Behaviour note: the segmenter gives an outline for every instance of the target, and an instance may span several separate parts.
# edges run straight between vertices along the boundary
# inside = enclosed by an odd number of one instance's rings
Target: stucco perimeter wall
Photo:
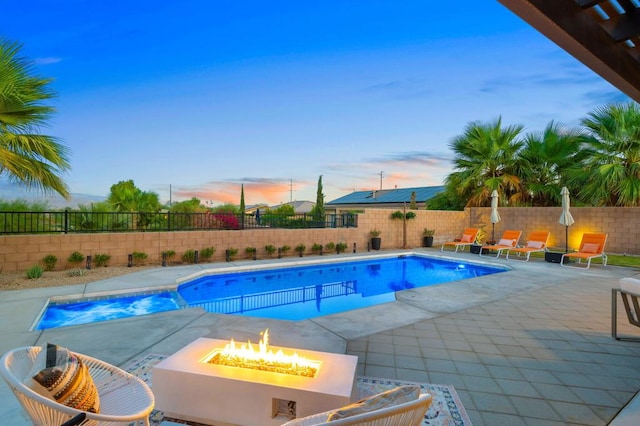
[[[549,243],[550,247],[565,248],[565,233],[568,231],[568,249],[577,249],[584,232],[600,232],[608,234],[605,251],[611,253],[640,255],[640,208],[630,207],[571,207],[570,211],[575,221],[568,229],[558,222],[562,211],[560,207],[523,207],[521,208],[498,208],[502,220],[494,226],[497,240],[505,229],[518,229],[524,231],[521,242],[525,242],[528,232],[539,230],[547,230],[551,231]],[[491,236],[492,226],[490,222],[490,208],[469,208],[471,224],[484,225],[484,230]]]
[[[52,254],[58,258],[57,269],[67,269],[71,267],[66,260],[72,252],[77,251],[86,256],[104,253],[111,256],[110,266],[127,265],[129,254],[135,251],[148,253],[147,264],[161,265],[161,252],[167,250],[174,250],[176,254],[172,261],[178,261],[186,250],[199,250],[212,246],[217,249],[212,261],[225,261],[225,249],[233,247],[238,249],[237,260],[244,258],[246,247],[257,247],[257,258],[266,258],[265,245],[290,246],[291,250],[286,256],[297,256],[293,248],[302,243],[306,245],[306,253],[311,254],[311,245],[343,242],[348,245],[347,252],[353,251],[354,243],[358,252],[366,251],[370,238],[370,230],[377,229],[381,231],[382,249],[414,248],[422,246],[422,232],[424,228],[435,229],[434,246],[461,236],[462,229],[469,226],[478,226],[484,229],[487,235],[491,237],[490,208],[471,208],[464,211],[441,211],[421,210],[413,211],[417,218],[406,221],[390,219],[394,209],[368,209],[358,216],[358,228],[334,228],[294,230],[265,228],[239,231],[203,231],[143,233],[17,235],[0,235],[0,269],[5,272],[24,271],[36,264],[40,264],[44,256]],[[570,208],[576,223],[569,228],[569,249],[578,247],[583,232],[604,232],[609,234],[606,252],[640,255],[640,208],[609,208]],[[561,212],[561,207],[539,208],[500,208],[501,221],[494,226],[497,240],[505,229],[521,229],[523,233],[522,242],[526,241],[526,235],[533,230],[547,230],[551,231],[550,246],[563,248],[565,244],[565,228],[558,223]]]

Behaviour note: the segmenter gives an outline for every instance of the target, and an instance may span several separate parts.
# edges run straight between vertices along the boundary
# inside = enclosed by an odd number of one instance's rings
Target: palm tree
[[[70,196],[68,188],[60,176],[71,167],[67,157],[67,148],[54,137],[40,134],[38,130],[39,126],[44,125],[56,109],[43,103],[56,95],[47,87],[52,80],[35,76],[32,71],[32,62],[19,56],[21,45],[4,39],[0,39],[0,176],[5,175],[11,181],[23,184],[30,188],[36,188],[48,192],[54,191],[66,198]]]
[[[635,102],[621,104],[609,104],[598,108],[591,112],[582,122],[590,136],[586,141],[590,149],[589,155],[581,172],[575,175],[576,181],[583,180],[583,184],[578,195],[594,205],[617,206],[640,206],[640,107]]]
[[[502,198],[513,204],[519,202],[522,195],[520,178],[516,174],[518,153],[524,144],[517,139],[522,131],[522,125],[514,125],[503,128],[500,118],[492,123],[485,123],[473,122],[467,125],[463,134],[455,138],[450,145],[455,154],[454,167],[457,171],[450,174],[446,180],[448,188],[454,189],[462,198],[467,200],[467,206],[481,206],[490,204],[490,195],[493,190],[498,190]]]
[[[533,206],[557,206],[561,200],[560,191],[563,186],[568,186],[571,193],[577,193],[570,185],[569,176],[572,170],[581,167],[586,151],[581,149],[582,141],[582,132],[574,129],[569,129],[557,123],[551,121],[541,133],[530,133],[525,136],[525,144],[520,154],[520,161],[518,165],[518,174],[522,180],[524,190],[524,201]]]

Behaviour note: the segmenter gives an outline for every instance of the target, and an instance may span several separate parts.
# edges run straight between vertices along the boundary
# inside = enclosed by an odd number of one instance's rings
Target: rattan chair
[[[148,385],[139,378],[112,365],[88,356],[75,353],[88,368],[92,378],[97,388],[100,399],[100,414],[86,412],[86,420],[81,424],[86,425],[149,425],[149,416],[154,407],[155,399]],[[43,348],[36,346],[31,346],[13,349],[4,354],[0,360],[0,372],[7,383],[31,419],[34,425],[39,426],[61,425],[83,412],[58,403],[37,393],[27,386],[23,382],[30,371],[37,355]]]
[[[432,401],[432,395],[428,393],[423,393],[416,399],[412,401],[373,411],[368,412],[337,420],[327,421],[330,411],[313,415],[299,419],[295,419],[281,426],[386,426],[390,425],[417,426],[422,424],[426,413]]]

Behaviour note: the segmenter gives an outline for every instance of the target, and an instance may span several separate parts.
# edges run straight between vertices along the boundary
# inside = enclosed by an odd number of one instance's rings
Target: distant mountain
[[[70,193],[71,198],[67,200],[56,194],[44,194],[38,191],[30,191],[22,188],[18,188],[13,184],[2,182],[0,185],[0,199],[8,201],[17,200],[24,200],[30,203],[39,202],[46,202],[49,207],[53,209],[58,209],[67,207],[74,208],[81,204],[86,205],[107,200],[105,196],[100,196],[77,193]]]

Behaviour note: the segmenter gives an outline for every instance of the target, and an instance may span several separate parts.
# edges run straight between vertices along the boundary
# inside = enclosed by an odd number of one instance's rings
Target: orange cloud
[[[178,188],[173,192],[175,200],[187,200],[195,197],[201,200],[203,204],[210,203],[214,205],[218,205],[228,203],[237,205],[240,203],[241,189],[241,183],[233,182],[212,182],[197,188]],[[244,183],[245,204],[249,205],[265,203],[271,205],[288,202],[291,196],[291,183],[256,179],[252,181]],[[305,182],[294,181],[293,186],[294,200],[296,192],[306,188],[308,184]]]

